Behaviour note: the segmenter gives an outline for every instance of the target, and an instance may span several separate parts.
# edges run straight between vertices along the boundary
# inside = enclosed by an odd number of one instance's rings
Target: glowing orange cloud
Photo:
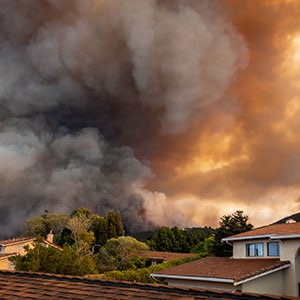
[[[173,201],[195,221],[202,224],[207,221],[216,226],[217,214],[230,213],[235,209],[243,209],[250,217],[256,225],[261,225],[299,210],[300,184],[300,106],[300,1],[249,1],[227,0],[223,8],[231,22],[245,38],[249,52],[249,62],[247,68],[239,73],[221,101],[204,112],[203,117],[198,123],[179,139],[166,138],[165,143],[165,150],[160,157],[154,158],[153,165],[158,175],[151,184],[151,188],[157,188],[166,192],[169,197],[169,201]],[[207,212],[212,212],[209,218]],[[190,205],[194,208],[189,210]]]

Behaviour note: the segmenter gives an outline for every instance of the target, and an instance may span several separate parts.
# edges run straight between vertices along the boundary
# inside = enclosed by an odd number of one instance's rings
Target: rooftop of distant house
[[[145,251],[143,254],[143,256],[149,259],[159,260],[160,259],[166,262],[177,259],[191,258],[197,255],[197,253],[185,253],[171,252],[153,251]]]
[[[274,224],[257,228],[254,229],[249,231],[224,238],[223,241],[245,240],[255,238],[270,238],[283,239],[296,238],[300,238],[300,222],[291,222],[293,223],[275,224]]]
[[[163,277],[183,279],[186,278],[197,280],[215,281],[216,282],[220,281],[229,283],[238,284],[246,280],[251,280],[254,276],[261,275],[265,273],[275,272],[282,269],[289,267],[290,263],[287,261],[281,261],[278,259],[235,259],[227,257],[206,257],[198,260],[155,272],[154,276],[165,278]]]
[[[29,242],[35,240],[35,238],[33,237],[23,237],[21,238],[13,238],[4,240],[0,240],[0,244],[1,246],[5,246],[15,244],[26,242]]]
[[[80,300],[91,299],[116,299],[120,300],[141,299],[148,300],[152,299],[169,300],[179,299],[182,300],[206,300],[224,299],[222,300],[237,299],[251,300],[258,299],[264,300],[271,299],[283,299],[281,297],[252,294],[245,294],[238,292],[233,293],[231,292],[197,289],[174,287],[170,287],[165,285],[143,284],[137,283],[110,281],[78,277],[35,273],[8,271],[0,271],[0,281],[1,299],[42,299],[46,300],[55,299],[75,299]],[[292,297],[284,297],[284,299],[297,299]]]

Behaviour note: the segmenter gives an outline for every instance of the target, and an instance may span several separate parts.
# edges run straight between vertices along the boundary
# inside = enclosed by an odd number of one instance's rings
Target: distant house
[[[233,245],[233,257],[229,258],[209,257],[184,264],[171,268],[159,271],[151,275],[154,279],[165,282],[170,285],[187,286],[192,287],[211,288],[229,291],[254,292],[264,294],[300,296],[300,222],[290,222],[283,224],[277,224],[261,227],[250,231],[225,238],[223,241]]]
[[[27,246],[33,249],[36,238],[30,237],[24,237],[22,238],[14,238],[0,241],[0,270],[14,270],[14,266],[12,262],[10,262],[9,258],[18,255],[18,254],[22,255],[26,254],[24,247]],[[50,246],[55,248],[61,250],[61,248],[55,244],[53,242],[53,234],[49,233],[46,239],[42,242],[45,246],[46,247]]]
[[[148,266],[159,264],[171,261],[172,260],[188,258],[194,257],[197,254],[193,253],[182,253],[172,252],[152,251],[146,251],[142,253],[142,255],[146,260]]]

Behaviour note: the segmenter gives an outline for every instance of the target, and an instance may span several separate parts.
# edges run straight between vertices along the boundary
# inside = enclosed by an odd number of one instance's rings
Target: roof
[[[296,222],[298,223],[275,224],[257,228],[249,231],[224,238],[223,241],[245,240],[249,239],[260,238],[283,239],[294,238],[300,238],[300,222]]]
[[[14,253],[0,253],[0,260],[3,259],[7,259],[9,257],[14,256],[18,253],[12,252]]]
[[[48,245],[57,249],[61,251],[63,251],[63,248],[59,246],[52,242],[45,240],[43,240],[42,243],[45,243],[43,244]]]
[[[35,240],[35,238],[31,237],[24,237],[22,238],[14,238],[5,240],[1,240],[0,243],[1,246],[4,246],[16,244],[25,242],[29,242]]]
[[[208,257],[183,264],[170,268],[159,271],[151,275],[155,277],[184,279],[208,281],[230,283],[237,285],[246,280],[249,281],[255,278],[256,276],[274,272],[286,268],[290,265],[288,261],[281,261],[278,259],[235,259],[227,257]]]
[[[181,253],[171,252],[153,251],[145,251],[142,255],[147,258],[152,259],[161,259],[165,261],[163,262],[167,262],[172,260],[179,259],[195,257],[198,254],[194,253]]]
[[[234,299],[242,299],[246,300],[255,299],[260,299],[264,300],[271,299],[283,299],[279,296],[265,296],[254,294],[243,294],[239,292],[212,291],[201,289],[196,289],[175,287],[171,287],[164,285],[142,284],[125,282],[109,281],[79,277],[35,273],[8,271],[0,271],[0,281],[1,299],[41,299],[45,300],[60,299],[85,300],[100,299],[106,300],[110,299],[127,300],[141,299],[146,300],[150,299],[171,300],[177,299],[184,300],[210,300],[221,299],[225,300]],[[298,299],[294,297],[284,297],[285,299]]]

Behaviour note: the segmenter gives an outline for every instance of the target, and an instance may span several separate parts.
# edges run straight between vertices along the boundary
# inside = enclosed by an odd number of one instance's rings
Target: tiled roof
[[[124,282],[109,281],[90,279],[79,277],[20,272],[6,271],[0,271],[0,299],[41,299],[45,300],[60,299],[85,300],[101,299],[106,300],[110,299],[127,300],[136,300],[140,299],[147,300],[172,300],[176,299],[185,300],[212,300],[221,299],[225,300],[234,299],[245,299],[243,300],[258,299],[264,300],[271,299],[283,299],[282,297],[255,295],[257,294],[243,294],[239,292],[231,293],[233,292],[212,291],[201,289],[196,289],[173,287],[163,285],[143,284]],[[283,297],[286,299],[297,299],[292,297]]]
[[[286,236],[286,237],[298,235],[300,236],[300,222],[296,222],[298,223],[277,224],[261,227],[242,233],[228,237],[223,240],[227,240],[245,238],[249,237],[249,238],[257,236],[275,236],[273,237],[280,236]]]
[[[52,242],[45,240],[41,241],[46,245],[48,245],[57,249],[61,251],[63,251],[63,248],[59,246]]]
[[[35,240],[35,238],[31,237],[25,237],[21,238],[14,238],[5,240],[1,240],[0,243],[0,245],[7,246],[7,245],[16,244],[22,242],[27,242]]]
[[[207,279],[225,279],[232,280],[233,284],[252,277],[284,266],[289,267],[289,262],[285,261],[281,261],[278,259],[236,259],[224,257],[207,257],[195,261],[183,264],[170,268],[158,271],[154,275],[158,277],[161,275],[168,275],[182,277],[203,277]]]
[[[152,259],[163,259],[165,263],[171,260],[178,259],[194,257],[197,254],[193,253],[179,253],[171,252],[153,251],[145,251],[142,255],[147,258]]]

